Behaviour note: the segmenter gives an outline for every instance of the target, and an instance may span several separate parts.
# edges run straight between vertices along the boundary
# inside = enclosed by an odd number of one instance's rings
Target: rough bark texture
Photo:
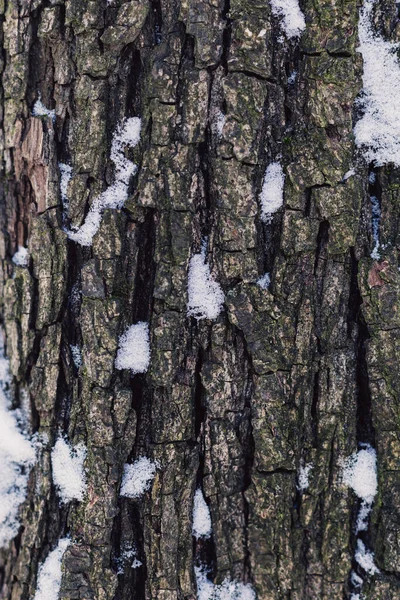
[[[73,541],[64,556],[60,599],[191,599],[197,595],[193,567],[197,559],[212,565],[215,583],[228,576],[252,584],[260,600],[349,599],[355,542],[354,527],[359,501],[341,479],[342,462],[363,442],[373,443],[378,455],[379,489],[365,541],[374,552],[380,575],[365,580],[363,595],[369,599],[400,600],[400,525],[399,426],[400,278],[398,267],[400,204],[400,173],[392,168],[375,169],[376,183],[369,184],[369,168],[359,163],[356,176],[342,180],[354,162],[353,103],[361,87],[362,61],[357,49],[358,3],[332,0],[307,0],[301,5],[308,25],[300,40],[286,41],[267,0],[129,0],[3,0],[0,4],[2,35],[1,90],[1,300],[7,352],[15,386],[16,404],[29,392],[33,430],[49,435],[30,477],[29,497],[21,509],[21,532],[11,546],[1,551],[2,599],[23,600],[34,597],[38,567],[67,532]],[[123,210],[107,210],[91,249],[69,241],[63,227],[58,162],[72,164],[68,227],[81,225],[92,201],[113,179],[109,157],[112,133],[124,117],[142,117],[141,142],[129,156],[140,165]],[[51,480],[50,451],[59,431],[87,445],[88,494],[83,501],[61,507]],[[225,293],[225,308],[215,322],[186,317],[188,262],[208,237],[208,260]],[[150,321],[152,359],[148,373],[132,376],[113,367],[119,338],[128,325],[141,320]],[[160,463],[151,491],[137,501],[118,496],[123,465],[144,454]],[[266,166],[280,156],[286,174],[284,206],[267,225],[261,222],[258,199]],[[193,494],[201,484],[214,522],[212,540],[195,542],[191,529]],[[380,235],[384,249],[380,263],[372,259],[371,192],[378,196],[382,212]],[[376,18],[386,35],[396,35],[396,4],[387,0]],[[117,573],[123,547],[134,543],[143,566],[134,570],[128,563]],[[309,488],[301,495],[295,487],[300,461],[313,464]],[[32,108],[40,91],[43,104],[55,109],[56,119],[32,117]],[[29,247],[29,268],[15,266],[10,260],[20,244]],[[84,364],[76,369],[69,346],[80,345]],[[255,282],[265,271],[272,274],[268,291]],[[221,112],[227,116],[220,136],[217,125]]]

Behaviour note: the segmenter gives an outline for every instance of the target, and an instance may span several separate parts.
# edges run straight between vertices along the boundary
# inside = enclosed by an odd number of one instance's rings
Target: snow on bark
[[[283,204],[284,174],[280,162],[273,162],[267,166],[264,177],[262,189],[259,197],[261,206],[261,220],[267,223],[271,222],[273,214],[277,212],[281,208]]]
[[[151,356],[150,345],[149,324],[145,322],[139,322],[128,328],[119,340],[119,346],[115,363],[115,367],[120,370],[129,369],[132,374],[145,373],[149,368]]]
[[[309,475],[313,467],[313,463],[309,463],[305,464],[304,463],[300,465],[297,477],[298,481],[297,484],[297,489],[301,492],[303,492],[308,489],[309,485]]]
[[[196,539],[203,538],[207,539],[211,536],[212,530],[212,525],[210,512],[201,489],[200,488],[196,490],[194,497],[193,512],[193,522],[192,531],[193,535]]]
[[[80,347],[77,345],[70,345],[71,355],[75,366],[78,370],[81,367],[82,363],[82,353]]]
[[[45,106],[41,100],[41,95],[39,92],[38,97],[38,99],[35,103],[32,110],[32,115],[36,117],[44,117],[42,116],[49,117],[54,122],[56,118],[55,111],[54,109],[49,109]]]
[[[8,362],[4,355],[3,342],[1,337],[0,342],[0,463],[1,467],[0,488],[0,547],[6,546],[18,533],[20,523],[18,517],[19,506],[26,500],[29,473],[35,462],[35,448],[28,434],[22,430],[18,419],[19,411],[10,409],[10,401],[7,395],[10,381]]]
[[[300,8],[297,0],[271,0],[271,8],[274,15],[282,20],[282,27],[285,33],[288,38],[295,38],[300,36],[306,26],[304,16]]]
[[[205,319],[215,320],[221,312],[224,301],[224,294],[218,282],[215,281],[211,274],[209,265],[206,262],[206,248],[205,243],[203,243],[201,252],[193,255],[190,260],[188,278],[188,294],[187,315],[192,316],[198,320]]]
[[[365,447],[360,450],[345,461],[343,473],[343,480],[345,484],[352,488],[358,497],[364,501],[372,503],[377,492],[377,476],[376,451],[369,444],[365,444]]]
[[[17,252],[13,255],[12,260],[15,265],[23,267],[27,267],[29,263],[29,256],[28,249],[22,246],[19,246]]]
[[[135,498],[140,498],[144,493],[150,489],[151,483],[154,478],[158,466],[157,462],[152,461],[146,457],[141,457],[132,464],[125,464],[124,469],[120,492],[120,495],[124,497]]]
[[[113,137],[110,158],[115,166],[115,182],[97,197],[94,200],[86,217],[84,224],[77,230],[68,232],[68,237],[83,246],[91,246],[93,238],[100,226],[103,214],[106,209],[121,209],[128,197],[128,187],[130,179],[137,171],[137,165],[125,157],[124,151],[127,146],[134,148],[140,140],[141,122],[140,118],[133,117],[128,119],[118,126],[116,131]]]
[[[40,567],[38,573],[37,587],[34,600],[58,600],[60,591],[62,574],[61,565],[64,554],[71,542],[69,538],[62,538],[59,541],[57,546],[48,556],[44,562]]]
[[[233,581],[227,578],[219,585],[215,584],[208,579],[207,572],[204,567],[195,567],[195,572],[197,591],[197,600],[256,600],[256,596],[255,592],[250,584],[244,584],[241,582]]]
[[[363,85],[362,96],[357,102],[364,114],[356,124],[354,130],[356,144],[362,151],[367,162],[374,162],[378,167],[391,162],[400,167],[400,122],[398,100],[400,96],[400,65],[397,52],[400,44],[386,41],[374,30],[373,19],[373,11],[375,0],[366,0],[360,11],[358,30],[360,44],[358,51],[362,54],[363,62]]]
[[[62,437],[59,437],[56,442],[51,454],[53,478],[53,482],[58,489],[61,500],[64,504],[75,500],[82,501],[85,495],[86,489],[86,478],[84,468],[84,461],[87,453],[86,448],[82,442],[73,447]]]
[[[257,281],[257,285],[263,289],[266,290],[268,289],[271,281],[270,275],[269,273],[265,273],[264,275],[260,277]]]
[[[363,444],[363,447],[346,460],[343,466],[343,482],[347,485],[352,488],[355,493],[362,501],[357,517],[355,534],[367,530],[374,500],[378,490],[376,450],[368,444]],[[372,575],[379,573],[379,569],[375,566],[374,559],[374,554],[366,548],[364,542],[359,538],[357,538],[357,545],[354,557],[356,562],[362,567],[367,574]],[[352,581],[353,585],[361,590],[364,581],[358,576],[356,581],[355,576]]]
[[[365,572],[370,575],[378,574],[380,571],[376,566],[374,560],[374,553],[368,550],[362,540],[358,539],[357,542],[357,546],[355,554],[355,558],[356,562],[360,565]]]

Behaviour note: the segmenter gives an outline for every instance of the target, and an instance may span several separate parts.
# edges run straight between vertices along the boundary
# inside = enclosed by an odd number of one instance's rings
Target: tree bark
[[[62,560],[61,599],[193,599],[197,594],[194,567],[204,565],[216,586],[227,579],[251,585],[259,600],[341,600],[357,593],[350,573],[362,576],[364,598],[400,600],[399,380],[397,358],[400,341],[398,260],[400,205],[400,170],[357,163],[356,173],[343,180],[357,158],[353,135],[353,103],[362,86],[362,60],[357,51],[358,5],[321,0],[301,2],[307,26],[300,38],[287,39],[267,0],[162,0],[8,0],[0,4],[2,34],[1,93],[1,308],[16,407],[29,395],[31,431],[44,437],[29,479],[28,500],[20,507],[20,535],[1,551],[2,599],[23,600],[34,597],[40,565],[66,534],[72,540]],[[110,155],[113,133],[124,119],[137,116],[142,119],[140,144],[124,152],[138,167],[123,208],[106,210],[90,248],[69,239],[67,231],[82,224],[94,199],[115,180]],[[378,491],[363,541],[374,554],[380,573],[370,578],[355,560],[355,526],[360,500],[343,481],[343,464],[362,444],[369,444],[377,450]],[[61,505],[52,477],[50,452],[59,434],[87,445],[85,499]],[[225,296],[224,307],[216,320],[187,317],[189,260],[206,243],[206,259]],[[119,339],[128,326],[141,321],[150,322],[151,363],[148,372],[134,375],[114,368]],[[145,455],[159,464],[151,489],[137,500],[119,495],[124,466]],[[259,198],[267,165],[280,160],[285,174],[284,206],[265,221],[261,220]],[[192,536],[193,496],[200,486],[211,513],[212,537],[206,540]],[[370,195],[379,198],[381,259],[370,258],[374,246]],[[68,212],[61,196],[59,162],[72,166]],[[379,22],[388,34],[396,26],[396,4],[391,0],[381,9]],[[11,260],[20,245],[29,248],[29,266],[16,266]],[[38,97],[56,116],[32,116]],[[310,464],[308,488],[299,490],[299,470]],[[133,568],[123,552],[134,547],[141,566]],[[80,347],[83,365],[75,366],[71,346]],[[266,290],[256,283],[267,272],[272,281]]]

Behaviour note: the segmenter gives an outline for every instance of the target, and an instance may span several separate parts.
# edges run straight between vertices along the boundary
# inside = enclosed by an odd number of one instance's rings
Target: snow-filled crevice
[[[117,515],[114,520],[111,539],[112,545],[112,563],[113,569],[118,578],[118,585],[114,596],[116,600],[122,600],[126,598],[130,598],[136,600],[145,600],[145,586],[147,574],[141,513],[137,504],[128,500],[121,498],[119,504],[119,510]]]
[[[205,498],[203,482],[205,462],[205,427],[207,416],[206,394],[201,379],[201,371],[206,357],[203,355],[204,351],[199,347],[195,373],[195,385],[193,401],[195,435],[198,451],[198,459],[199,465],[197,470],[196,483],[193,497],[192,516],[193,554],[194,565],[206,565],[213,573],[215,566],[215,562],[216,552],[213,535],[212,526],[212,521],[209,506]]]
[[[358,451],[348,458],[343,467],[343,478],[344,484],[350,487],[357,498],[357,510],[354,518],[352,530],[352,542],[354,547],[353,564],[353,569],[350,575],[349,585],[352,595],[355,599],[361,592],[365,578],[378,573],[378,567],[374,564],[373,541],[370,530],[370,517],[377,491],[377,458],[375,448],[375,434],[372,415],[372,403],[366,354],[367,343],[370,335],[361,310],[362,302],[361,294],[358,285],[358,264],[353,250],[351,256],[351,281],[349,301],[349,318],[348,327],[349,335],[356,336],[355,348],[356,358],[356,394],[357,408],[356,431],[358,446]]]

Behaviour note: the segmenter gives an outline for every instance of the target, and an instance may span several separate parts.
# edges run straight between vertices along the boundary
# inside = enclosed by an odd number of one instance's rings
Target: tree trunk
[[[400,172],[393,166],[375,167],[358,158],[353,135],[354,100],[362,87],[362,60],[358,52],[357,3],[301,2],[306,29],[291,36],[267,0],[187,0],[8,0],[0,4],[2,35],[1,299],[6,353],[10,366],[13,407],[23,407],[37,456],[30,473],[26,500],[19,506],[19,534],[1,550],[2,599],[32,599],[39,585],[38,569],[63,538],[71,540],[62,557],[62,581],[51,597],[37,594],[37,600],[74,599],[102,600],[234,599],[285,600],[360,598],[400,600],[399,374],[396,355],[400,346],[398,240]],[[51,457],[57,438],[86,448],[84,497],[62,502]],[[356,527],[363,498],[345,472],[362,448],[377,456],[378,489],[363,530]],[[151,360],[148,369],[118,369],[115,362],[124,331],[141,322],[149,323]],[[133,169],[127,200],[106,209],[102,192],[123,188],[111,148],[131,117],[141,117],[140,143],[121,143],[118,157]],[[126,498],[120,492],[125,467],[145,456],[156,472],[141,495]],[[189,309],[188,274],[198,256],[200,294],[225,294],[223,307]],[[283,166],[284,206],[262,213],[271,165]],[[210,511],[213,533],[193,535],[193,501],[200,487]],[[395,36],[396,4],[390,0],[377,15],[384,34]],[[100,220],[98,229],[86,245],[73,237],[92,214]],[[374,555],[375,573],[355,557],[360,542]],[[14,258],[19,246],[29,249],[27,259]],[[372,252],[379,233],[380,255]]]

